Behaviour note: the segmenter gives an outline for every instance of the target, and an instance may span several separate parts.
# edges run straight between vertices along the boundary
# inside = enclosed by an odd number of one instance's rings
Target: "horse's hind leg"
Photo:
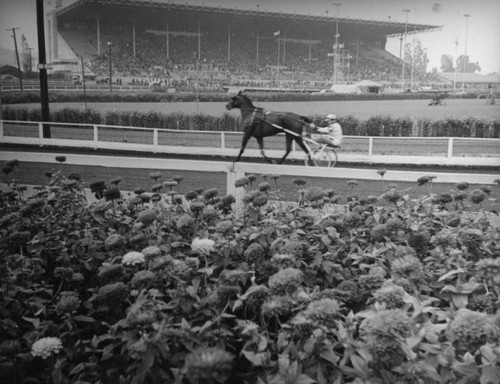
[[[293,138],[289,135],[287,133],[286,138],[286,150],[284,155],[278,162],[278,164],[282,164],[287,157],[291,151]]]
[[[307,147],[305,145],[302,139],[303,138],[295,138],[295,140],[303,151],[307,154],[308,160],[309,165],[314,165],[314,164],[311,158],[311,154]]]
[[[256,137],[256,139],[258,143],[260,150],[260,151],[262,155],[266,160],[267,162],[271,163],[275,163],[275,161],[274,160],[270,158],[265,155],[264,150],[263,138],[261,137]]]

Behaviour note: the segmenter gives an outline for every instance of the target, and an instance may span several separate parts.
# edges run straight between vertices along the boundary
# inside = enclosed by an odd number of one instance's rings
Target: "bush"
[[[364,120],[360,120],[352,116],[343,117],[339,119],[345,135],[370,136],[385,136],[408,137],[414,136],[435,137],[467,137],[500,138],[500,120],[488,121],[471,117],[464,119],[448,118],[434,121],[424,118],[413,120],[409,118],[395,118],[388,115],[376,115]],[[239,129],[241,118],[226,113],[220,117],[199,113],[193,114],[175,113],[165,114],[156,112],[120,111],[107,111],[102,115],[90,109],[83,110],[70,108],[65,108],[59,111],[51,112],[51,121],[59,122],[100,124],[187,130],[234,131]],[[29,110],[25,108],[11,108],[7,106],[3,108],[3,116],[4,120],[41,121],[41,116],[40,110]],[[325,116],[311,116],[317,125],[321,125]]]

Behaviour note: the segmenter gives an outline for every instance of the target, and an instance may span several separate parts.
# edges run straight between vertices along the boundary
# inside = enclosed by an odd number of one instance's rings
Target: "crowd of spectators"
[[[278,44],[278,38],[272,36],[260,37],[258,43],[258,55],[255,35],[234,34],[229,43],[218,36],[212,36],[208,33],[201,34],[176,32],[170,34],[167,40],[166,35],[145,30],[136,32],[134,42],[114,27],[106,30],[102,33],[100,50],[97,49],[97,42],[92,40],[89,31],[82,30],[72,34],[72,45],[79,47],[85,46],[78,38],[94,48],[94,53],[87,56],[87,67],[99,78],[109,77],[110,52],[113,78],[124,78],[129,84],[140,85],[162,84],[166,86],[189,85],[195,84],[214,87],[223,85],[268,86],[304,86],[316,84],[327,84],[332,78],[334,64],[331,56],[332,46],[331,42],[283,39]],[[346,43],[340,52],[343,57],[341,66],[337,67],[337,79],[343,82],[353,82],[366,79],[382,82],[387,84],[401,81],[402,63],[399,59],[374,46],[357,43],[357,45]],[[432,80],[429,74],[414,73],[415,81],[425,82]]]

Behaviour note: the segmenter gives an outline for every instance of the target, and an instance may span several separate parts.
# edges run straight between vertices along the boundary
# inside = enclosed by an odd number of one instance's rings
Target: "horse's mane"
[[[244,99],[253,107],[255,107],[253,103],[250,98],[246,95],[242,93],[241,92],[238,96]]]

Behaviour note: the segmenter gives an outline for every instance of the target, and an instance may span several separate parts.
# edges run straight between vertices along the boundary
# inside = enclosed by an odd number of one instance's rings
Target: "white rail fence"
[[[301,178],[352,179],[354,174],[356,179],[380,181],[380,175],[372,169],[336,168],[308,167],[289,165],[282,165],[247,163],[232,163],[216,161],[205,161],[153,158],[114,156],[67,154],[65,164],[85,166],[133,169],[143,169],[147,170],[158,169],[169,171],[194,171],[212,173],[226,173],[226,193],[235,196],[237,208],[241,208],[243,204],[242,200],[245,193],[244,188],[236,188],[235,181],[250,174],[291,176]],[[443,172],[399,171],[389,170],[384,176],[385,182],[415,182],[419,177],[431,175],[436,177],[432,183],[446,183],[455,184],[461,182],[467,182],[472,184],[489,185],[495,184],[495,180],[500,178],[500,174],[454,173]],[[22,162],[57,164],[56,157],[59,153],[34,152],[0,151],[0,161],[6,161],[19,158]]]
[[[31,122],[0,120],[0,143],[44,146],[73,147],[94,149],[135,151],[188,155],[236,156],[239,150],[242,132],[232,132],[184,130],[73,123],[49,123],[52,133],[51,138],[43,138],[43,122]],[[451,137],[385,137],[345,136],[342,148],[338,150],[340,163],[406,164],[425,165],[500,166],[500,139]],[[266,152],[270,157],[280,158],[284,153],[284,139],[279,135],[265,139]],[[243,156],[249,157],[261,157],[255,142],[251,140]],[[295,144],[289,158],[303,160],[305,155]]]

